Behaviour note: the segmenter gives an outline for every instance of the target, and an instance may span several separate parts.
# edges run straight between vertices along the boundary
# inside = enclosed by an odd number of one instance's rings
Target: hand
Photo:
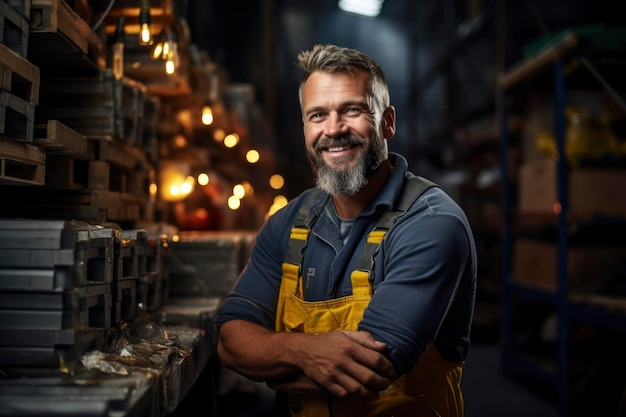
[[[309,338],[308,345],[302,352],[302,359],[301,368],[305,375],[315,382],[328,393],[337,397],[353,397],[373,395],[387,388],[397,377],[394,367],[388,359],[382,353],[386,348],[385,344],[376,340],[370,333],[362,331],[334,331],[336,332],[323,333]]]

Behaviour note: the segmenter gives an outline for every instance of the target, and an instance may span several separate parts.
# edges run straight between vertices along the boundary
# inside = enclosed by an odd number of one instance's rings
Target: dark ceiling
[[[617,7],[620,2],[609,0],[387,0],[379,17],[373,19],[347,15],[338,9],[336,0],[262,0],[256,1],[176,0],[181,14],[187,17],[193,42],[209,53],[210,57],[226,70],[232,82],[249,84],[255,87],[255,97],[260,109],[260,123],[271,128],[258,128],[264,136],[257,139],[272,146],[279,164],[291,180],[291,196],[312,182],[304,155],[297,92],[299,74],[294,64],[297,53],[317,43],[335,43],[364,50],[375,58],[387,73],[392,99],[398,113],[396,137],[390,142],[390,149],[406,154],[412,170],[433,175],[440,171],[454,168],[454,154],[460,152],[453,136],[455,127],[472,119],[494,117],[494,85],[497,71],[521,58],[522,47],[536,38],[571,27],[594,23],[621,24]]]

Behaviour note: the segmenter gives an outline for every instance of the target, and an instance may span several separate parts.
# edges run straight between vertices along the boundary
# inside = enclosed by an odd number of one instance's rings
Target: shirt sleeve
[[[457,361],[462,360],[467,352],[469,339],[469,327],[472,319],[475,288],[475,251],[468,223],[460,209],[433,210],[428,205],[418,212],[409,212],[388,234],[388,238],[382,245],[375,264],[375,292],[358,329],[369,331],[378,339],[387,343],[389,357],[399,371],[409,373],[430,342],[434,342],[444,359]]]

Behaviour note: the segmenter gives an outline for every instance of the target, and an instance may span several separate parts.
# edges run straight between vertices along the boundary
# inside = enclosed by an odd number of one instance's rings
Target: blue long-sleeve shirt
[[[374,261],[373,282],[374,293],[358,329],[368,331],[388,345],[387,355],[399,372],[409,372],[429,343],[433,342],[446,361],[464,361],[468,352],[476,289],[476,251],[469,223],[461,208],[440,188],[434,186],[422,194],[405,214],[389,230]],[[306,301],[318,301],[341,297],[352,294],[350,279],[368,233],[374,228],[380,213],[391,209],[407,178],[414,175],[407,170],[408,164],[402,156],[391,153],[390,158],[394,168],[384,187],[366,209],[355,218],[345,244],[340,234],[340,221],[327,194],[321,193],[312,206],[307,224],[311,222],[311,231],[303,256],[302,273]],[[281,280],[281,269],[287,249],[290,231],[298,212],[311,190],[307,190],[267,220],[258,234],[249,261],[231,291],[219,308],[216,320],[217,327],[229,320],[242,319],[257,323],[270,329],[274,329],[276,306]]]

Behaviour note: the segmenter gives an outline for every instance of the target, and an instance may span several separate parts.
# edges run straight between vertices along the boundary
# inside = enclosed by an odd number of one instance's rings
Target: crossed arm
[[[297,393],[319,392],[321,389],[330,394],[339,398],[371,395],[387,388],[397,377],[393,366],[383,353],[386,347],[384,343],[376,340],[370,333],[363,331],[336,331],[315,335],[300,333],[275,332],[257,324],[241,320],[233,320],[223,324],[219,330],[218,354],[223,365],[254,381],[265,381],[271,388],[281,391]]]

